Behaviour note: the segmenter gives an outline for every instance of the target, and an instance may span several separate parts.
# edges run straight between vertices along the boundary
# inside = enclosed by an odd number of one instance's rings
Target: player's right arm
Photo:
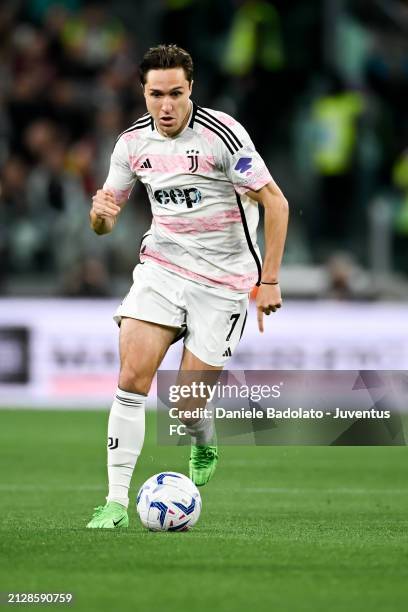
[[[115,225],[117,218],[121,210],[121,208],[116,202],[113,191],[100,189],[95,194],[92,199],[92,207],[90,213],[90,220],[91,226],[94,232],[99,235],[110,233]]]
[[[116,143],[112,154],[108,176],[102,189],[98,190],[92,199],[92,205],[90,213],[90,221],[91,227],[96,234],[101,235],[109,233],[112,231],[120,212],[128,198],[135,182],[136,178],[130,166],[128,149],[127,144],[124,138],[120,137]]]

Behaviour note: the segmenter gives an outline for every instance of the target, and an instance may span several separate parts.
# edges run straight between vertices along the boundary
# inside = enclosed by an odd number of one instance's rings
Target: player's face
[[[154,119],[157,127],[160,132],[167,136],[175,136],[184,129],[188,119],[190,111],[190,97],[192,88],[192,84],[187,81],[183,68],[170,68],[168,69],[153,69],[148,72],[146,76],[146,82],[144,88],[144,93],[147,109]]]

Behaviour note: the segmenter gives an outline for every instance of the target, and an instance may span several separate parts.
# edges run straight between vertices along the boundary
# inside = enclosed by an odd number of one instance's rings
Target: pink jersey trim
[[[260,174],[255,175],[256,180],[253,182],[248,178],[248,184],[244,186],[240,185],[234,184],[234,187],[237,193],[243,195],[249,190],[257,191],[269,183],[272,179],[272,178],[268,170],[265,168],[263,172]]]
[[[190,173],[191,162],[186,151],[186,155],[163,155],[146,153],[141,155],[130,155],[129,158],[131,170],[134,172],[139,172],[142,170],[149,173],[172,173],[176,171],[180,171],[184,173]],[[215,163],[215,159],[213,155],[204,156],[202,155],[197,155],[197,167],[194,172],[206,174],[214,170]],[[148,157],[151,168],[141,167]]]
[[[123,140],[127,142],[130,142],[134,140],[138,140],[141,138],[142,134],[141,135],[142,130],[140,129],[135,129],[122,135]]]
[[[210,216],[204,217],[202,216],[194,219],[180,218],[175,216],[159,215],[154,215],[154,220],[157,225],[167,231],[174,233],[182,233],[197,234],[209,231],[222,231],[230,224],[241,222],[241,217],[239,209],[235,208]]]
[[[108,190],[114,193],[115,201],[118,203],[120,203],[127,199],[132,189],[132,187],[129,188],[125,190],[120,190],[108,185],[105,183],[103,187],[104,190]]]
[[[200,125],[200,133],[207,141],[211,146],[217,138],[217,135],[212,131],[205,127]]]
[[[243,275],[227,275],[220,277],[212,277],[199,274],[177,265],[169,261],[159,252],[147,247],[146,248],[140,258],[142,262],[146,260],[150,260],[168,269],[180,274],[180,275],[201,283],[214,285],[241,292],[247,292],[251,290],[256,283],[258,277],[258,273]]]
[[[211,111],[211,109],[207,109],[203,109],[213,113],[217,118],[220,121],[225,125],[228,126],[233,126],[237,125],[237,121],[233,118],[227,114],[222,112],[223,111]]]

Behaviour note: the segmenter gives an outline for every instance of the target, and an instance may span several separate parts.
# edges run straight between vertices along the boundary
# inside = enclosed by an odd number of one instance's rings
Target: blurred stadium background
[[[12,0],[0,6],[0,404],[6,406],[109,405],[117,374],[117,331],[110,315],[129,287],[141,237],[151,222],[147,195],[137,184],[113,234],[100,238],[89,230],[88,213],[92,194],[105,180],[112,148],[117,135],[145,111],[136,66],[147,47],[173,41],[191,51],[195,64],[194,98],[200,105],[225,110],[244,124],[292,206],[290,226],[281,279],[286,308],[268,319],[264,337],[259,337],[253,316],[231,367],[243,369],[408,369],[408,153],[407,144],[408,128],[408,2],[400,0],[222,0],[117,0],[108,2],[77,0]],[[175,367],[177,347],[163,366]]]

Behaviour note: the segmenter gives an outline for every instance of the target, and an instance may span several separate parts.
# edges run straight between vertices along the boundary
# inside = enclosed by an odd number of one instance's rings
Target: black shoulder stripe
[[[129,129],[133,127],[137,127],[138,125],[142,125],[149,124],[150,120],[151,122],[151,118],[152,117],[148,116],[147,117],[139,119],[131,125]]]
[[[255,261],[257,267],[258,273],[258,280],[256,284],[259,287],[261,283],[261,276],[262,270],[261,263],[253,245],[250,235],[249,230],[247,223],[245,213],[242,204],[241,199],[238,193],[235,193],[236,197],[237,203],[240,213],[244,231],[248,246],[249,249]]]
[[[148,126],[151,122],[151,117],[147,117],[142,119],[141,119],[136,122],[133,124],[122,133],[124,133],[140,127],[144,127]]]
[[[237,138],[233,139],[225,129],[225,125],[224,127],[223,124],[216,121],[208,115],[201,114],[197,114],[196,119],[197,121],[197,117],[205,121],[218,130],[223,133],[224,137],[228,140],[233,148],[237,151],[242,148],[242,144]]]
[[[128,129],[130,129],[135,126],[141,124],[143,124],[150,121],[152,118],[150,114],[147,114],[138,119],[133,123],[131,125]]]
[[[218,127],[224,132],[227,137],[231,138],[233,142],[235,141],[239,148],[242,148],[242,144],[234,132],[227,126],[223,123],[216,117],[200,107],[197,112],[199,113],[201,117],[206,118],[210,122]]]
[[[204,121],[199,117],[196,114],[195,121],[195,122],[200,124],[202,125],[219,136],[226,146],[231,154],[232,155],[238,151],[238,148],[231,145],[230,141],[228,141],[223,133],[210,124],[209,124]]]
[[[151,116],[148,112],[146,113],[132,123],[130,127],[132,127],[137,124],[143,122],[147,119],[151,117]]]

